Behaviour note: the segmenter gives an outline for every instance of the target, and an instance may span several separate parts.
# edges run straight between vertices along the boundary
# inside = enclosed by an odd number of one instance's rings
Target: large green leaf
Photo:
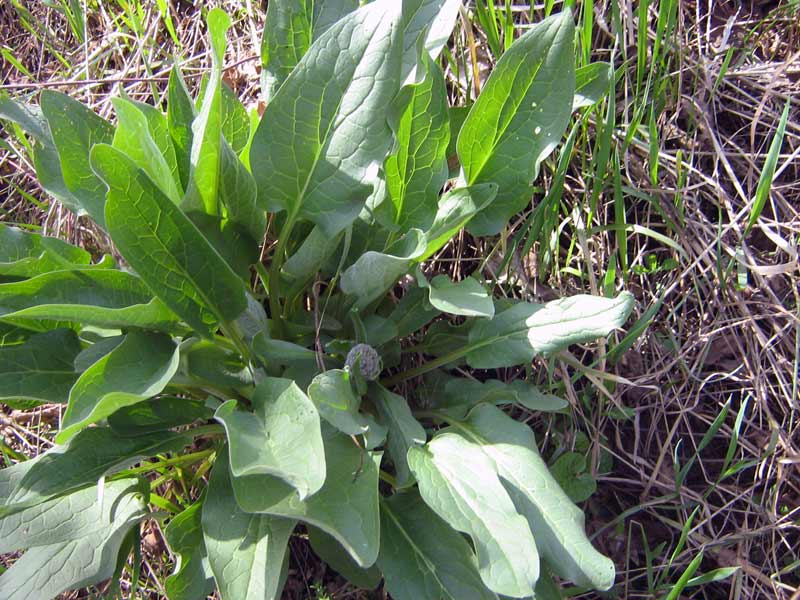
[[[221,187],[219,191],[219,200],[226,209],[227,218],[239,225],[253,237],[251,244],[255,247],[257,242],[261,241],[266,228],[266,214],[257,204],[257,190],[255,180],[227,142],[223,142],[221,149],[221,158],[220,169]]]
[[[385,109],[397,92],[401,51],[399,13],[395,0],[378,0],[359,9],[340,20],[315,41],[269,103],[254,138],[250,154],[251,167],[258,185],[261,207],[271,211],[287,210],[289,227],[299,218],[314,221],[330,237],[350,224],[360,211],[376,179],[378,163],[383,160],[390,143],[391,134],[385,119]]]
[[[409,466],[417,479],[421,496],[430,507],[453,528],[469,535],[475,546],[481,578],[490,589],[500,594],[515,597],[533,596],[533,589],[539,574],[539,558],[536,545],[526,520],[519,514],[497,475],[494,463],[485,455],[480,447],[451,432],[436,436],[425,448],[413,447],[408,452]]]
[[[179,362],[178,348],[169,336],[154,333],[131,331],[117,347],[83,373],[70,391],[69,402],[61,424],[61,430],[55,439],[62,444],[83,427],[107,417],[120,408],[140,402],[161,392],[177,370]]]
[[[205,405],[204,400],[163,396],[121,408],[108,417],[108,424],[116,435],[125,437],[139,436],[153,432],[160,432],[175,427],[189,424],[197,420],[207,421],[213,417],[213,410]]]
[[[125,468],[145,458],[159,453],[176,451],[191,443],[192,435],[169,432],[151,433],[134,437],[121,437],[114,431],[106,427],[92,427],[79,432],[65,445],[59,445],[33,459],[0,470],[0,516],[12,513],[97,482],[101,477]]]
[[[607,335],[624,324],[633,308],[634,300],[630,293],[624,292],[614,298],[580,295],[539,304],[521,302],[500,313],[490,320],[477,320],[470,329],[467,362],[471,367],[484,369],[504,367],[528,363],[538,354],[555,352],[572,344],[587,342]]]
[[[206,552],[201,519],[203,504],[202,500],[193,504],[173,518],[164,530],[164,536],[173,554],[178,555],[173,573],[165,579],[165,589],[169,600],[195,600],[206,597],[213,592],[214,583]]]
[[[400,279],[408,271],[414,260],[419,258],[425,251],[426,241],[418,229],[412,229],[408,234],[394,244],[384,253],[372,251],[368,251],[359,257],[354,264],[347,268],[341,276],[340,283],[341,289],[355,300],[355,306],[361,310],[380,297]]]
[[[463,536],[454,530],[425,504],[416,492],[410,491],[393,495],[381,503],[381,548],[377,564],[384,573],[386,589],[394,600],[496,600],[497,596],[485,587],[476,568],[476,560],[471,548]]]
[[[312,0],[275,0],[268,3],[261,47],[261,73],[262,91],[265,101],[269,102],[308,49],[312,40],[312,30],[313,10],[316,3]]]
[[[392,220],[403,232],[415,227],[423,229],[431,226],[437,211],[438,195],[448,177],[448,169],[445,153],[449,138],[449,118],[444,78],[440,68],[426,54],[422,60],[424,79],[418,84],[406,86],[394,101],[389,113],[389,123],[395,133],[395,147],[384,163],[387,190],[393,212]]]
[[[193,380],[209,383],[223,389],[235,389],[253,385],[253,373],[246,361],[236,352],[220,344],[207,340],[196,339],[184,344],[181,349],[182,362],[185,367],[182,371]]]
[[[199,113],[192,124],[192,144],[190,156],[190,176],[186,193],[181,206],[186,210],[201,210],[211,215],[219,215],[219,200],[221,148],[224,141],[222,130],[222,93],[221,89],[222,69],[226,46],[226,34],[231,24],[230,18],[221,8],[212,8],[206,18],[210,40],[212,65],[210,77]]]
[[[439,199],[437,211],[432,225],[425,233],[427,245],[423,254],[417,258],[417,262],[424,262],[449,242],[452,237],[468,223],[481,210],[490,204],[497,194],[498,186],[494,183],[487,183],[468,187],[450,190]]]
[[[452,430],[478,446],[494,463],[516,507],[528,520],[541,555],[558,575],[572,581],[577,585],[606,590],[613,585],[615,576],[614,563],[593,548],[584,531],[584,515],[566,495],[550,472],[538,452],[533,434],[529,427],[512,419],[496,407],[482,403],[470,413],[468,421],[457,424]]]
[[[138,481],[134,479],[123,479],[106,484],[101,491],[96,487],[87,488],[64,497],[54,499],[0,519],[0,553],[28,548],[27,552],[0,576],[0,596],[6,600],[34,600],[54,597],[65,591],[86,586],[108,578],[113,574],[122,541],[132,526],[146,514],[145,505],[138,491]]]
[[[574,88],[573,16],[568,9],[535,25],[512,45],[501,57],[464,123],[457,142],[458,154],[467,184],[494,182],[499,185],[499,191],[493,203],[473,219],[469,228],[475,235],[491,235],[499,232],[513,215],[526,206],[532,195],[531,185],[538,175],[540,163],[551,153],[563,135],[572,111]]]
[[[60,92],[45,89],[40,96],[41,109],[48,123],[51,135],[59,157],[63,179],[68,190],[80,204],[82,208],[98,225],[105,228],[104,204],[106,199],[105,188],[102,182],[93,172],[90,166],[89,156],[93,145],[100,143],[112,143],[114,131],[112,125],[100,117],[83,104]]]
[[[485,287],[474,278],[469,277],[459,282],[454,282],[445,275],[438,275],[428,282],[422,272],[418,270],[417,279],[420,287],[427,288],[429,293],[429,302],[434,308],[449,314],[474,317],[478,316],[492,318],[494,314],[494,304]]]
[[[269,514],[303,521],[320,528],[337,539],[360,566],[367,567],[375,562],[379,547],[378,470],[375,462],[379,457],[373,457],[355,444],[352,439],[332,430],[324,432],[327,472],[324,486],[316,493],[303,501],[299,499],[295,490],[277,478],[259,475],[233,478],[233,485],[239,507],[248,512]]]
[[[170,72],[168,88],[167,119],[170,135],[172,139],[182,186],[185,189],[189,181],[191,170],[191,151],[193,138],[192,125],[196,115],[194,103],[187,89],[179,68],[176,64]]]
[[[325,480],[325,454],[321,432],[319,415],[314,405],[292,380],[267,377],[257,386],[250,399],[254,409],[253,413],[237,410],[237,402],[231,399],[216,410],[215,418],[225,425],[228,439],[232,475],[237,478],[252,475],[270,475],[281,479],[296,489],[300,501],[319,491]]]
[[[89,267],[91,262],[91,255],[82,249],[67,243],[59,239],[28,232],[0,223],[0,278],[7,277],[23,278],[35,276],[47,272],[67,268],[72,269]]]
[[[402,487],[411,483],[407,459],[408,449],[414,446],[424,444],[427,438],[424,428],[413,416],[405,398],[389,391],[385,388],[377,384],[371,384],[369,388],[369,396],[375,405],[383,421],[388,428],[388,451],[394,463],[395,467],[397,484]]]
[[[361,398],[355,394],[349,372],[341,369],[333,369],[317,375],[312,381],[308,388],[308,395],[324,419],[338,430],[349,435],[370,435],[380,439],[385,438],[386,429],[376,423],[366,415],[359,412]]]
[[[92,164],[109,186],[108,199],[106,210],[108,229],[120,251],[157,296],[200,333],[210,337],[219,321],[232,321],[247,307],[244,284],[185,215],[157,188],[153,182],[124,155],[107,145],[99,145],[92,151]]]
[[[316,39],[326,32],[332,26],[343,17],[357,9],[359,5],[359,0],[314,0],[313,5],[313,39]]]
[[[213,470],[207,496],[202,511],[202,526],[208,560],[219,590],[222,600],[237,600],[254,598],[268,600],[279,598],[283,584],[282,571],[287,558],[289,537],[294,529],[296,521],[262,514],[249,514],[238,508],[231,485],[227,453],[223,451],[219,456]]]
[[[56,271],[19,282],[0,284],[0,320],[35,329],[44,329],[38,321],[72,321],[107,328],[138,327],[172,332],[181,330],[176,315],[151,293],[138,277],[123,271],[107,269]]]
[[[118,124],[113,141],[113,146],[125,154],[155,182],[163,193],[176,205],[180,202],[182,194],[179,186],[176,157],[168,129],[166,118],[156,109],[147,105],[136,103],[125,98],[113,98],[112,100],[118,120]]]
[[[50,194],[70,210],[76,213],[85,212],[79,200],[68,190],[62,174],[61,166],[57,150],[45,118],[39,106],[14,102],[8,98],[0,96],[0,119],[6,119],[18,125],[34,138],[33,151],[33,160],[38,180],[44,190]]]
[[[410,80],[422,74],[414,71],[419,62],[418,49],[421,43],[426,53],[431,59],[435,60],[450,37],[461,5],[461,0],[402,0],[404,52],[402,62],[402,80]]]
[[[514,403],[533,411],[553,412],[562,410],[568,406],[568,402],[559,397],[541,392],[537,387],[522,380],[515,380],[509,383],[493,379],[482,381],[460,377],[447,377],[437,373],[435,378],[429,376],[424,394],[430,407],[458,419],[463,419],[472,408],[481,403],[489,403],[495,405]]]
[[[601,62],[594,62],[579,68],[575,71],[576,87],[573,102],[573,110],[575,110],[596,104],[609,91],[609,82],[614,73],[613,67],[609,63]]]
[[[72,363],[81,350],[80,343],[74,331],[69,329],[58,329],[32,336],[22,344],[0,347],[0,401],[14,408],[27,408],[46,402],[66,403],[70,389],[78,377]]]

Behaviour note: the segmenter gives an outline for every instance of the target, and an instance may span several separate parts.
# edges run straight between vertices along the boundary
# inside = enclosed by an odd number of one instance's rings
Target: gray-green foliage
[[[497,407],[512,404],[534,411],[567,412],[567,402],[526,382],[463,378],[454,368],[531,367],[533,358],[607,336],[625,323],[634,303],[628,292],[612,297],[575,296],[544,304],[496,298],[478,272],[458,281],[427,270],[426,262],[466,226],[473,234],[494,235],[531,201],[532,182],[567,128],[573,109],[592,103],[608,88],[608,64],[586,67],[575,84],[572,16],[567,10],[531,27],[503,54],[473,107],[450,107],[439,55],[455,24],[458,0],[339,0],[273,0],[269,5],[262,51],[266,113],[252,117],[221,80],[229,18],[217,8],[207,13],[213,67],[198,99],[189,94],[177,67],[170,75],[166,113],[123,97],[114,100],[115,125],[63,94],[43,91],[38,107],[0,97],[0,118],[14,122],[31,136],[32,159],[43,188],[72,211],[90,216],[108,233],[124,260],[121,267],[58,240],[0,225],[0,400],[17,409],[51,402],[65,404],[56,446],[39,457],[0,470],[0,552],[27,551],[0,579],[2,598],[43,598],[120,574],[151,499],[176,563],[164,586],[170,600],[203,597],[216,587],[222,599],[279,598],[289,569],[288,542],[298,524],[304,525],[315,553],[359,587],[384,587],[396,599],[528,598],[553,585],[549,572],[582,586],[608,590],[614,583],[614,565],[592,547],[583,529],[583,514],[571,500],[594,489],[565,479],[578,454],[564,454],[551,474],[530,430]],[[410,361],[402,350],[411,346],[426,359]],[[144,458],[160,476],[145,480]],[[394,384],[412,377],[419,384],[406,388]],[[166,493],[156,484],[175,479]]]

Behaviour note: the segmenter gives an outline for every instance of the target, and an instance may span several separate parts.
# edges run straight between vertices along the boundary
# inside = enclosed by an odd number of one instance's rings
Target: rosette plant
[[[264,116],[250,115],[221,79],[229,17],[215,8],[206,16],[214,63],[200,98],[192,99],[176,67],[170,77],[165,111],[123,96],[114,99],[114,124],[63,93],[43,91],[34,105],[1,99],[0,117],[27,132],[40,185],[67,208],[93,219],[119,253],[99,259],[59,240],[0,225],[0,401],[16,409],[57,402],[65,405],[52,450],[0,470],[0,553],[24,552],[0,578],[0,597],[10,600],[47,597],[110,578],[113,583],[127,567],[137,574],[140,522],[160,522],[176,567],[164,584],[169,599],[202,598],[216,588],[223,600],[278,598],[286,579],[290,536],[303,532],[317,555],[358,587],[385,587],[395,600],[548,597],[557,577],[583,587],[607,589],[614,583],[614,564],[591,546],[583,527],[583,514],[559,486],[538,452],[532,431],[497,406],[517,403],[535,410],[565,409],[566,404],[522,380],[507,383],[491,377],[495,369],[530,364],[535,356],[605,336],[625,323],[633,298],[577,296],[542,304],[493,297],[483,280],[430,274],[422,266],[465,226],[472,236],[496,236],[530,202],[532,181],[566,129],[576,102],[572,15],[566,11],[532,26],[504,53],[469,112],[450,108],[438,56],[454,25],[460,2],[449,0],[304,1],[270,1],[263,44]],[[480,370],[481,379],[460,377],[465,368]]]

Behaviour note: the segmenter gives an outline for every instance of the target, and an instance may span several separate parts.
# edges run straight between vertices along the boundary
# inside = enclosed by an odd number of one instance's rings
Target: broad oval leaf
[[[500,186],[494,201],[471,221],[469,229],[473,234],[484,236],[498,233],[511,217],[530,201],[531,185],[538,175],[540,163],[551,153],[563,134],[571,115],[574,91],[573,17],[568,9],[535,25],[512,45],[499,60],[463,125],[457,143],[458,154],[467,184],[494,182]]]
[[[386,588],[394,600],[497,600],[497,596],[485,587],[477,570],[475,556],[465,538],[451,527],[426,505],[415,491],[396,494],[381,502],[381,548],[377,563],[384,575]]]
[[[138,479],[122,479],[106,484],[101,491],[95,485],[63,497],[51,500],[0,519],[0,552],[4,553],[28,547],[28,551],[0,576],[0,597],[9,600],[32,600],[40,598],[52,598],[65,591],[86,586],[110,577],[114,572],[120,547],[129,530],[146,514],[146,508],[138,490]],[[98,503],[99,494],[104,499]]]
[[[215,418],[224,424],[228,439],[231,470],[234,477],[253,475],[270,475],[281,479],[296,489],[301,501],[320,490],[325,480],[326,463],[318,413],[314,405],[292,380],[266,377],[256,388],[252,395],[253,413],[237,410],[237,402],[231,399],[216,410]]]
[[[64,183],[74,199],[78,201],[82,209],[101,227],[105,229],[105,220],[104,207],[106,199],[105,188],[102,181],[92,171],[89,158],[91,149],[98,143],[112,143],[114,131],[113,126],[81,103],[60,92],[52,90],[44,90],[40,100],[42,112],[47,120],[54,144],[57,151]]]
[[[512,419],[496,407],[482,403],[471,412],[467,421],[451,429],[475,444],[493,461],[516,507],[528,520],[541,555],[556,573],[578,585],[604,590],[609,589],[614,583],[615,571],[613,562],[593,548],[584,531],[584,515],[561,488],[538,453],[533,434],[529,427]]]
[[[453,528],[470,536],[476,549],[479,571],[483,581],[491,590],[504,595],[521,598],[533,595],[534,587],[539,575],[539,558],[536,545],[527,522],[517,511],[511,499],[498,478],[494,465],[478,446],[455,434],[445,433],[437,436],[424,448],[412,447],[408,453],[408,463],[417,480],[421,496],[430,507]]]
[[[224,450],[219,456],[213,470],[208,492],[202,511],[202,527],[208,560],[219,590],[222,600],[239,600],[253,598],[271,600],[279,598],[283,584],[283,572],[287,558],[289,538],[297,521],[261,514],[249,514],[239,509],[232,489],[227,456]]]
[[[191,222],[130,159],[110,146],[100,144],[92,151],[92,164],[109,187],[106,211],[108,230],[122,254],[159,298],[201,334],[210,337],[220,320],[231,321],[240,315],[247,306],[244,284]]]
[[[70,391],[69,402],[61,424],[61,430],[55,439],[61,444],[83,427],[107,417],[120,408],[137,403],[161,392],[176,372],[179,364],[178,348],[169,336],[154,333],[131,331],[119,345],[83,373]]]
[[[356,445],[351,438],[329,429],[324,435],[327,472],[324,486],[316,493],[303,501],[299,499],[295,490],[277,478],[259,475],[233,478],[233,486],[238,504],[246,512],[268,514],[303,521],[323,530],[335,538],[361,567],[368,567],[375,562],[379,548],[378,467],[375,461],[380,459],[379,455],[372,456]]]
[[[81,350],[80,342],[72,329],[57,329],[32,336],[22,344],[0,347],[0,401],[13,408],[28,408],[47,402],[66,403],[72,386],[78,378],[72,363]]]
[[[107,269],[55,271],[20,282],[0,284],[0,320],[36,330],[45,329],[39,321],[72,321],[104,328],[144,328],[177,333],[186,329],[179,324],[178,317],[150,292],[139,277],[123,271]]]
[[[258,185],[260,206],[270,211],[287,210],[287,222],[293,224],[298,218],[314,221],[330,237],[348,226],[361,210],[375,180],[378,166],[390,144],[391,136],[385,117],[385,109],[397,92],[401,54],[399,12],[395,0],[378,0],[359,9],[340,20],[315,41],[268,105],[254,138],[250,153],[251,166]]]
[[[362,400],[353,390],[349,372],[341,369],[334,369],[315,376],[308,388],[308,395],[319,411],[320,415],[329,423],[340,431],[348,435],[362,435],[381,440],[385,439],[386,429],[377,423],[369,416],[358,412]]]
[[[624,292],[614,298],[580,295],[539,304],[521,302],[500,313],[490,320],[477,320],[470,329],[467,362],[471,367],[484,369],[506,367],[530,362],[536,354],[555,352],[572,344],[587,342],[607,335],[624,324],[633,308],[634,300],[630,293]]]
[[[478,316],[492,318],[494,314],[494,303],[484,286],[474,278],[469,277],[459,282],[454,282],[445,275],[437,275],[428,283],[421,271],[418,271],[418,281],[421,287],[429,289],[429,301],[433,307],[443,312],[450,314],[472,317]]]

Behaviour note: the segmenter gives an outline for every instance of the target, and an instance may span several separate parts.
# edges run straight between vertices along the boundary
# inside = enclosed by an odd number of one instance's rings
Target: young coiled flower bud
[[[376,350],[367,344],[359,343],[351,348],[346,357],[345,366],[352,371],[357,361],[358,363],[360,372],[364,379],[371,381],[377,379],[382,369],[382,362],[380,357]]]

